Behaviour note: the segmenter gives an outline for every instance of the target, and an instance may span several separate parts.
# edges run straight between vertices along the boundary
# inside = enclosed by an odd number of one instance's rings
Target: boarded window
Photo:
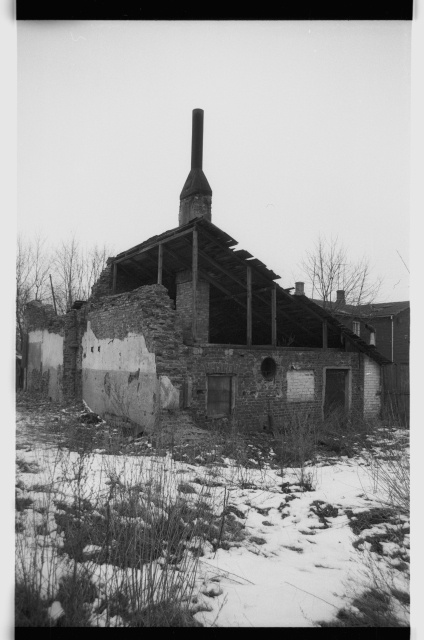
[[[303,371],[289,370],[287,373],[287,402],[302,402],[313,401],[315,398],[315,386],[314,371]]]
[[[231,412],[232,390],[232,380],[231,376],[212,375],[208,377],[207,415],[212,417],[215,416],[229,415]]]

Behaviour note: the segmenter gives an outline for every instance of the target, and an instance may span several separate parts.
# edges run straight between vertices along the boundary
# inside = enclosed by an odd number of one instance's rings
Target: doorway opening
[[[349,408],[349,393],[350,369],[334,368],[336,369],[327,368],[325,371],[325,385],[324,404],[323,411],[325,420],[330,417],[344,416],[347,412]]]

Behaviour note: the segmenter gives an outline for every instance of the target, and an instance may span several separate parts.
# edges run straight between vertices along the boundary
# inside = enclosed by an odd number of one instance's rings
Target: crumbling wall
[[[163,412],[174,411],[180,407],[181,390],[185,374],[185,366],[181,358],[182,340],[182,333],[175,325],[176,315],[166,289],[161,285],[150,285],[141,287],[130,292],[107,297],[87,305],[86,316],[87,325],[82,338],[82,396],[92,410],[102,415],[121,418],[137,425],[136,430],[152,430]]]
[[[43,304],[39,301],[32,301],[26,306],[25,321],[28,337],[28,350],[25,383],[26,389],[39,392],[55,401],[61,401],[63,393],[63,360],[64,326],[63,317],[56,316],[52,306]]]
[[[329,349],[259,348],[255,349],[241,348],[228,348],[210,345],[206,347],[190,347],[191,355],[189,359],[185,386],[187,390],[185,404],[190,409],[196,422],[200,426],[213,425],[214,418],[209,417],[207,412],[208,376],[213,375],[231,376],[233,381],[232,390],[234,396],[232,400],[233,410],[227,421],[235,421],[238,427],[244,430],[260,430],[282,424],[289,414],[295,411],[305,413],[320,420],[322,416],[323,405],[324,367],[345,367],[351,371],[351,408],[362,413],[364,405],[364,383],[362,354]],[[266,358],[272,358],[276,366],[275,375],[270,379],[266,379],[261,372],[261,365]]]
[[[106,264],[99,277],[92,287],[91,293],[90,300],[94,300],[112,294],[113,279],[113,275],[112,271],[113,267],[113,258],[108,258]]]
[[[82,399],[82,338],[85,332],[87,324],[87,306],[85,305],[80,309],[71,309],[64,317],[64,335],[63,358],[64,362],[63,375],[63,389],[64,397],[71,399],[73,398]]]

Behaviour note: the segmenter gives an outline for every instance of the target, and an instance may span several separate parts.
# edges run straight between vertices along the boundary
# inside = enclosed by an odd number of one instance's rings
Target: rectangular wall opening
[[[338,415],[343,416],[349,409],[349,369],[334,368],[336,369],[327,368],[325,371],[325,384],[324,407],[324,419],[337,416]]]
[[[207,413],[208,417],[217,417],[226,416],[231,414],[232,400],[232,376],[216,375],[209,375],[207,379],[208,383],[207,398]]]

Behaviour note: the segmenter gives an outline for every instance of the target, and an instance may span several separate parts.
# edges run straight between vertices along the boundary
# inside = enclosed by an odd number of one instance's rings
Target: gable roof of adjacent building
[[[351,317],[369,318],[388,317],[395,316],[404,311],[410,308],[410,301],[389,302],[360,305],[341,304],[340,302],[326,303],[322,300],[314,299],[315,304],[323,308],[325,303],[325,308],[334,309],[334,313]]]

